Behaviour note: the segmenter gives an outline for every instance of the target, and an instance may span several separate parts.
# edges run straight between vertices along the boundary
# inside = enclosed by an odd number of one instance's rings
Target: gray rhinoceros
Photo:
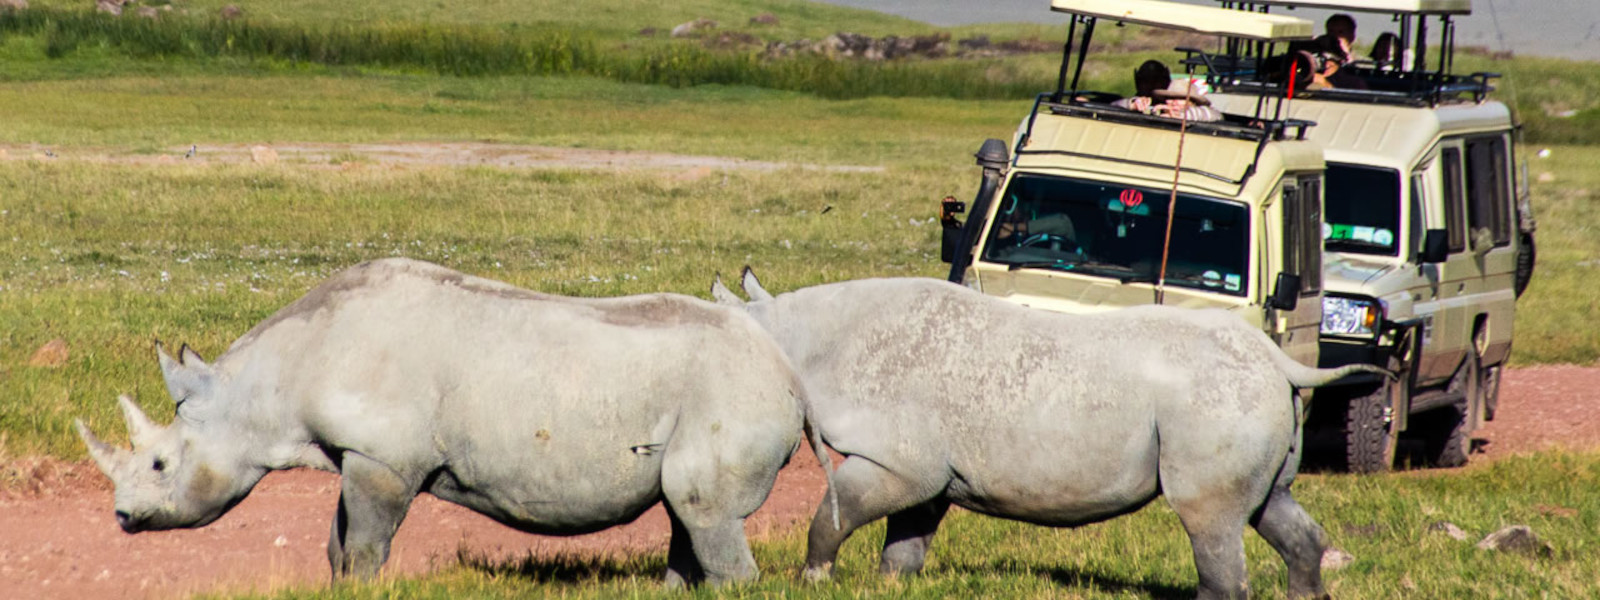
[[[744,533],[743,520],[760,506],[803,434],[802,387],[771,338],[744,312],[685,296],[663,294],[607,299],[577,299],[540,294],[417,261],[388,258],[345,269],[248,332],[210,365],[185,345],[176,360],[156,347],[168,390],[177,403],[175,422],[166,428],[153,423],[126,396],[120,400],[134,450],[113,449],[76,423],[92,457],[115,485],[115,517],[126,532],[205,526],[229,511],[270,470],[310,466],[341,474],[341,493],[327,548],[334,577],[374,575],[387,558],[391,540],[415,495],[425,491],[527,532],[560,535],[587,533],[632,520],[664,498],[671,521],[667,583],[752,579],[758,573]]]
[[[1318,370],[1301,366],[1279,350],[1264,334],[1228,312],[1145,306],[1090,316],[1056,314],[1019,306],[943,281],[928,279],[875,279],[816,286],[772,297],[747,268],[741,282],[751,301],[746,305],[717,279],[711,291],[720,303],[741,304],[776,337],[806,385],[811,418],[827,444],[846,457],[834,476],[842,527],[834,527],[820,510],[809,529],[807,576],[828,578],[841,543],[858,527],[888,516],[880,570],[889,574],[919,572],[939,523],[952,503],[983,514],[1053,526],[1077,526],[1127,514],[1163,494],[1181,519],[1192,542],[1201,598],[1247,596],[1243,527],[1250,523],[1278,551],[1288,565],[1291,596],[1322,596],[1320,566],[1326,535],[1289,493],[1299,465],[1300,401],[1293,386],[1312,387],[1333,381],[1354,369]]]

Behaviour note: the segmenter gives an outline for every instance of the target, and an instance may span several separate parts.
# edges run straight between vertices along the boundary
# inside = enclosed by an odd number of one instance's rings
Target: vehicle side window
[[[1448,238],[1449,251],[1453,253],[1465,250],[1466,244],[1466,229],[1462,213],[1463,196],[1462,189],[1462,171],[1460,149],[1452,147],[1447,147],[1441,150],[1441,160],[1444,196],[1442,201]]]
[[[1322,287],[1322,254],[1323,206],[1322,178],[1318,176],[1305,176],[1300,178],[1300,224],[1301,230],[1300,271],[1302,282],[1302,295],[1310,296],[1320,294]]]
[[[1425,233],[1423,208],[1424,202],[1425,179],[1422,173],[1414,173],[1411,178],[1410,187],[1410,198],[1409,202],[1410,216],[1406,221],[1409,243],[1407,260],[1412,263],[1416,263],[1422,244]]]
[[[1283,188],[1283,270],[1301,275],[1301,296],[1318,294],[1321,290],[1322,225],[1321,208],[1322,197],[1320,176],[1303,176],[1294,181],[1285,180]]]
[[[1509,166],[1504,135],[1490,137],[1480,137],[1467,140],[1467,191],[1468,223],[1472,232],[1483,228],[1491,234],[1494,246],[1501,246],[1509,244],[1511,237],[1509,202],[1510,197],[1508,171]]]

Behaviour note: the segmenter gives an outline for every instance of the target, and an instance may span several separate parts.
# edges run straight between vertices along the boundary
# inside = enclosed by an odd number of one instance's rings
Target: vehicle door
[[[1467,293],[1469,286],[1481,279],[1482,273],[1468,246],[1464,165],[1465,145],[1461,139],[1448,139],[1441,142],[1424,172],[1426,193],[1435,196],[1423,198],[1429,230],[1444,230],[1447,237],[1448,255],[1443,263],[1418,266],[1422,276],[1421,286],[1413,291],[1416,312],[1424,321],[1422,336],[1423,352],[1416,365],[1418,383],[1425,386],[1449,380],[1464,357],[1469,297]]]
[[[1513,243],[1515,232],[1515,197],[1509,152],[1510,142],[1508,131],[1465,137],[1466,220],[1467,224],[1468,252],[1472,258],[1470,272],[1474,277],[1464,282],[1468,341],[1472,342],[1481,321],[1483,347],[1477,349],[1486,366],[1500,363],[1509,351],[1515,299],[1514,285],[1516,261],[1516,251]]]

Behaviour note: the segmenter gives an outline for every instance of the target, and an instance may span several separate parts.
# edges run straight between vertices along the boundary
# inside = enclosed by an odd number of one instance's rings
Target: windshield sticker
[[[1377,244],[1388,246],[1394,244],[1394,234],[1388,230],[1379,228],[1375,231],[1373,235],[1372,241]]]
[[[1229,274],[1224,277],[1224,289],[1231,292],[1236,292],[1241,289],[1242,277],[1237,274]]]
[[[1150,213],[1150,206],[1142,204],[1142,194],[1139,199],[1140,204],[1129,206],[1125,206],[1121,198],[1107,200],[1107,210],[1111,212],[1131,214],[1138,216],[1148,216]]]
[[[1387,246],[1394,243],[1394,233],[1389,229],[1355,225],[1324,223],[1324,240],[1350,240],[1374,243]]]
[[[1219,272],[1212,270],[1208,270],[1201,274],[1202,283],[1205,287],[1212,288],[1218,287],[1222,285],[1221,276]]]
[[[1137,190],[1129,189],[1121,192],[1119,196],[1120,203],[1130,208],[1139,207],[1143,202],[1143,193]]]

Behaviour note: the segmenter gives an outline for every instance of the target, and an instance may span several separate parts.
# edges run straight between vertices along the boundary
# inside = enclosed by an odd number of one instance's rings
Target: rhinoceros
[[[327,553],[334,577],[375,575],[387,558],[392,538],[415,496],[425,491],[525,532],[559,535],[588,533],[631,520],[664,499],[671,525],[666,582],[676,584],[752,579],[759,575],[744,533],[743,520],[763,503],[803,431],[802,387],[778,346],[745,312],[682,295],[659,294],[607,299],[578,299],[540,294],[419,261],[386,258],[343,270],[246,333],[210,365],[185,345],[174,359],[157,344],[158,359],[177,414],[171,426],[156,425],[125,395],[120,400],[133,450],[116,449],[98,440],[80,419],[76,425],[95,463],[115,484],[115,518],[126,532],[205,526],[225,514],[269,471],[309,466],[341,474],[340,495]]]
[[[1320,568],[1326,535],[1289,493],[1300,459],[1301,401],[1293,388],[1323,385],[1364,367],[1321,370],[1303,367],[1278,349],[1265,334],[1229,312],[1146,306],[1087,316],[1058,314],[1019,306],[947,282],[929,279],[874,279],[815,286],[772,297],[747,267],[741,282],[751,301],[744,303],[716,278],[711,293],[722,304],[741,304],[776,337],[806,385],[811,417],[826,443],[845,457],[834,475],[841,528],[830,524],[820,509],[809,530],[806,575],[829,578],[840,546],[854,530],[883,516],[888,518],[879,571],[890,575],[919,572],[938,526],[951,503],[987,515],[1052,526],[1077,526],[1127,514],[1163,495],[1179,516],[1191,540],[1202,599],[1248,595],[1242,528],[1249,523],[1277,550],[1288,565],[1290,591],[1294,597],[1323,595]]]

